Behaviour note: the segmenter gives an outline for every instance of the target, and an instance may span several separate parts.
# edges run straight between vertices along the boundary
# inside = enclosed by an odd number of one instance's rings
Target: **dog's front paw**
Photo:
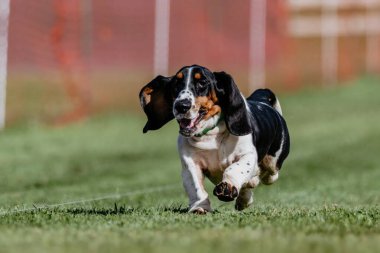
[[[213,194],[218,197],[219,200],[227,202],[233,201],[238,195],[238,191],[236,187],[229,184],[225,182],[220,182],[214,189]]]

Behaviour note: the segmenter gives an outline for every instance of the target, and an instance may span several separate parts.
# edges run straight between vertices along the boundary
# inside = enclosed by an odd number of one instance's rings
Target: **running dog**
[[[172,119],[176,119],[179,125],[178,149],[182,165],[182,172],[183,184],[189,198],[189,212],[202,214],[212,211],[208,195],[203,184],[205,176],[216,185],[212,193],[220,200],[228,202],[235,200],[235,210],[243,210],[253,203],[252,189],[258,186],[260,182],[267,185],[274,183],[278,178],[283,163],[289,153],[290,145],[290,139],[286,123],[283,117],[280,104],[273,92],[268,89],[259,89],[247,98],[243,97],[233,79],[230,75],[224,72],[212,72],[203,66],[193,65],[181,68],[175,75],[170,77],[158,76],[142,88],[139,95],[141,105],[148,119],[143,131],[156,130],[160,128]]]

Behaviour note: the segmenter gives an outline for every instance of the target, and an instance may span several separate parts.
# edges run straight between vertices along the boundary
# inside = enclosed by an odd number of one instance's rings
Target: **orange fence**
[[[136,95],[140,87],[154,76],[155,32],[156,1],[115,0],[111,1],[93,0],[46,0],[34,1],[12,0],[10,9],[8,62],[9,68],[8,95],[9,121],[25,118],[44,118],[60,123],[82,118],[92,111],[132,108],[138,107]],[[315,85],[349,79],[368,72],[380,73],[378,29],[363,29],[362,32],[352,33],[346,32],[344,25],[351,16],[359,21],[365,19],[370,28],[378,24],[380,0],[371,0],[372,6],[349,0],[345,1],[250,0],[232,1],[204,0],[182,1],[167,0],[170,4],[170,13],[167,62],[170,74],[184,65],[196,63],[206,66],[213,70],[224,70],[233,74],[244,93],[248,93],[253,86],[248,83],[251,69],[250,54],[253,46],[250,37],[252,14],[257,7],[251,3],[264,2],[266,8],[264,26],[265,85],[278,90],[287,91],[306,85]],[[324,33],[323,25],[333,24],[338,28],[330,33]],[[333,8],[325,8],[324,2],[334,2]],[[372,53],[367,53],[370,46]]]

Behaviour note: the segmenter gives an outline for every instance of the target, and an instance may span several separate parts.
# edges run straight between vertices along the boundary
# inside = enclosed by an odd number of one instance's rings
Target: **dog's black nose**
[[[183,114],[181,113],[186,113],[191,107],[191,101],[188,99],[184,99],[176,102],[174,107],[177,112]]]

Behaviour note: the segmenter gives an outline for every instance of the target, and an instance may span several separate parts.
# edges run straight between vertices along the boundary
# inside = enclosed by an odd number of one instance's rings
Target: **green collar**
[[[200,138],[198,137],[201,137],[205,135],[210,131],[214,129],[221,121],[223,119],[223,115],[221,114],[217,122],[216,123],[216,124],[209,128],[206,128],[200,133],[193,136]]]

